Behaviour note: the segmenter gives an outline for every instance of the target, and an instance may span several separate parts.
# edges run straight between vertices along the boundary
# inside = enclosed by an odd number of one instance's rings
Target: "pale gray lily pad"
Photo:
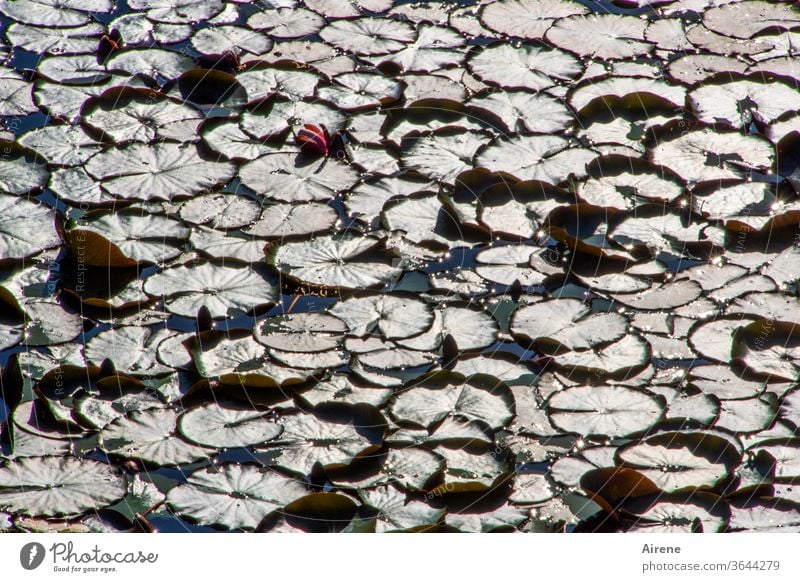
[[[92,85],[104,82],[111,77],[111,73],[103,66],[97,63],[96,56],[92,55],[81,54],[68,56],[47,56],[38,63],[37,72],[49,80],[59,84],[68,85]]]
[[[270,280],[255,267],[228,264],[202,263],[196,266],[179,266],[170,268],[151,276],[145,282],[144,289],[150,296],[163,298],[166,306],[170,312],[189,317],[195,317],[201,307],[205,306],[210,312],[212,317],[226,317],[251,312],[254,308],[272,304],[276,301],[278,290]]]
[[[546,343],[551,342],[571,350],[592,348],[600,344],[611,342],[622,338],[627,332],[628,319],[616,312],[593,313],[590,307],[577,299],[565,298],[541,302],[521,308],[514,313],[510,326],[511,332],[526,339]]]
[[[312,415],[306,414],[281,417],[280,422],[285,427],[279,443],[278,457],[275,462],[280,466],[301,474],[308,474],[316,463],[326,466],[331,465],[347,465],[357,456],[375,448],[380,443],[363,435],[357,427],[350,423],[329,422]]]
[[[509,89],[519,88],[537,91],[551,87],[561,80],[569,80],[577,76],[582,70],[580,62],[573,56],[561,50],[548,50],[533,46],[524,46],[517,48],[507,42],[490,46],[471,59],[468,64],[470,71],[484,81]]]
[[[269,37],[261,33],[237,25],[223,25],[221,26],[205,28],[197,31],[193,36],[191,41],[192,47],[202,54],[211,55],[220,55],[228,51],[233,52],[245,52],[257,55],[261,55],[269,51],[273,44]]]
[[[240,127],[238,122],[230,122],[226,121],[222,123],[206,124],[200,131],[203,141],[213,150],[229,159],[236,160],[253,160],[274,151],[273,147],[245,133]]]
[[[279,437],[283,430],[281,425],[273,421],[269,410],[256,410],[251,407],[234,404],[215,402],[190,409],[182,414],[178,420],[178,430],[182,436],[191,442],[203,446],[218,448],[229,448],[259,445]]]
[[[99,395],[88,393],[84,393],[74,398],[72,406],[76,417],[82,425],[99,430],[107,426],[112,422],[126,416],[132,412],[160,408],[164,408],[163,404],[154,393],[147,391],[139,391],[113,395]]]
[[[179,141],[185,144],[197,140],[197,129],[204,116],[196,109],[184,103],[165,98],[157,93],[143,91],[135,92],[130,91],[114,92],[100,97],[98,102],[84,116],[84,120],[89,126],[101,131],[112,139],[115,143],[138,142],[150,143],[156,140],[170,140]]]
[[[542,93],[532,93],[525,91],[502,91],[483,96],[471,98],[467,103],[471,108],[477,109],[478,113],[488,112],[499,119],[502,124],[500,129],[507,132],[524,131],[540,133],[554,133],[565,129],[573,123],[575,117],[561,101]]]
[[[565,0],[501,0],[497,2],[487,4],[482,10],[480,20],[487,27],[498,32],[514,37],[530,39],[541,39],[547,31],[558,19],[575,15],[582,15],[588,12],[587,8],[580,4]]]
[[[593,79],[581,85],[569,94],[569,102],[579,113],[598,100],[602,103],[606,100],[621,99],[632,97],[655,97],[659,100],[676,107],[683,107],[687,91],[683,87],[669,84],[660,80],[643,77],[630,77],[615,76],[605,79],[597,80]],[[647,123],[653,123],[649,119]]]
[[[392,394],[391,388],[377,386],[356,384],[348,375],[337,374],[315,385],[312,389],[302,393],[302,399],[313,406],[325,403],[339,403],[354,404],[363,403],[378,407],[382,406],[388,401]]]
[[[102,12],[111,11],[112,3],[107,0],[88,0],[84,2],[80,0],[0,0],[0,12],[13,20],[27,24],[45,27],[73,27],[83,25],[91,21],[91,16],[86,12]]]
[[[427,330],[433,322],[433,315],[427,304],[411,297],[388,295],[374,295],[376,296],[352,298],[338,302],[332,306],[329,312],[343,321],[347,324],[350,334],[360,337],[379,332],[387,339],[399,339],[415,336]]]
[[[450,28],[421,24],[417,30],[418,35],[415,41],[404,48],[387,56],[375,57],[369,59],[376,63],[381,62],[391,62],[402,68],[403,71],[433,72],[446,68],[458,66],[464,62],[464,52],[457,50],[466,44],[465,38]]]
[[[447,525],[458,528],[461,532],[478,533],[517,531],[530,517],[529,510],[507,504],[493,511],[477,512],[448,513],[445,521]]]
[[[100,433],[100,446],[108,454],[141,461],[145,463],[161,466],[185,464],[207,459],[215,450],[185,442],[177,436],[176,429],[178,414],[175,410],[158,408],[139,411],[134,411],[108,424]]]
[[[552,423],[561,430],[586,436],[590,435],[607,436],[612,438],[627,436],[645,431],[663,418],[665,408],[663,399],[647,393],[619,386],[578,386],[558,392],[547,401],[548,414]]]
[[[442,444],[435,449],[436,453],[444,457],[446,464],[444,483],[437,488],[444,491],[452,490],[459,487],[463,487],[473,491],[477,488],[488,488],[498,480],[509,468],[505,460],[498,456],[480,451],[472,451],[465,447],[450,446]]]
[[[269,348],[291,352],[309,353],[333,350],[340,346],[344,333],[347,329],[345,323],[333,316],[317,312],[309,312],[275,316],[258,322],[254,329],[255,339]]]
[[[122,71],[133,75],[137,74],[146,75],[158,81],[162,81],[177,78],[184,72],[194,67],[194,60],[188,56],[177,52],[156,48],[144,48],[118,51],[106,62],[106,66],[109,71]]]
[[[373,369],[403,371],[407,368],[413,368],[427,365],[439,358],[436,353],[401,347],[393,341],[385,341],[379,338],[371,337],[366,339],[354,338],[347,338],[345,345],[346,349],[355,356],[357,362],[362,365]]]
[[[434,508],[424,502],[416,500],[408,500],[405,493],[391,485],[386,485],[372,490],[362,491],[359,495],[365,504],[375,508],[378,512],[376,523],[376,532],[382,532],[402,530],[421,525],[435,525],[444,515],[446,510]]]
[[[291,99],[301,111],[305,110],[318,111],[318,108],[309,108],[310,104],[299,101],[312,94],[319,80],[318,74],[313,71],[295,68],[286,69],[269,67],[264,68],[255,66],[237,75],[237,81],[246,89],[248,102],[254,102],[275,94]],[[287,117],[292,117],[290,113]]]
[[[368,252],[377,250],[382,240],[371,237],[356,237],[352,236],[336,237],[328,235],[319,237],[307,242],[287,242],[271,251],[272,262],[281,272],[302,282],[317,286],[351,288],[361,288],[379,286],[391,281],[400,275],[401,269],[383,260],[367,259],[363,258]]]
[[[173,24],[153,21],[149,19],[142,13],[129,13],[121,16],[111,21],[108,28],[118,30],[127,45],[132,46],[140,45],[149,46],[156,43],[171,44],[182,42],[189,39],[193,30],[190,24]]]
[[[567,139],[554,135],[525,135],[498,140],[481,152],[476,159],[476,165],[491,168],[495,171],[507,172],[523,180],[537,180],[556,185],[571,176],[581,178],[587,175],[586,165],[597,157],[598,153],[587,148],[577,147]]]
[[[477,385],[472,385],[468,379],[466,383],[456,383],[443,387],[413,386],[399,394],[389,407],[396,420],[412,422],[423,427],[430,428],[433,424],[454,415],[473,420],[479,420],[496,429],[504,426],[514,417],[514,400],[510,392],[499,388],[492,391]]]
[[[412,42],[416,37],[414,29],[410,24],[394,20],[370,18],[363,18],[354,20],[338,20],[328,25],[320,31],[320,35],[323,40],[340,49],[362,55],[376,55],[392,53],[401,49],[408,43]]]
[[[33,516],[60,516],[81,514],[89,510],[99,509],[122,498],[125,494],[126,484],[124,475],[115,467],[89,459],[81,459],[69,456],[43,456],[26,458],[7,462],[0,469],[0,508]]]
[[[222,0],[211,0],[198,3],[192,0],[129,0],[129,7],[135,10],[143,10],[149,19],[159,22],[178,23],[194,23],[204,21],[213,17],[223,10],[224,4]]]
[[[283,133],[304,123],[312,123],[318,126],[323,125],[331,132],[339,131],[347,119],[344,114],[331,106],[321,102],[307,102],[299,101],[275,101],[269,110],[259,108],[243,113],[240,122],[241,129],[256,138],[263,139]]]
[[[24,304],[26,316],[25,343],[30,346],[47,346],[72,341],[84,332],[84,322],[80,314],[68,309],[52,298],[30,298]]]
[[[265,206],[257,220],[252,221],[243,231],[254,236],[278,239],[312,234],[330,230],[339,220],[336,210],[328,204],[315,202],[297,203],[298,204],[282,203]]]
[[[675,139],[660,142],[650,151],[652,162],[669,168],[686,180],[692,183],[714,180],[731,179],[739,179],[749,171],[768,168],[773,164],[774,150],[768,142],[755,136],[717,132],[706,128],[685,132]]]
[[[689,103],[696,117],[701,121],[708,123],[724,123],[740,129],[754,121],[766,124],[771,123],[788,111],[794,111],[800,108],[800,96],[790,87],[779,82],[760,83],[745,79],[741,79],[722,84],[707,84],[694,89],[689,96]]]
[[[644,367],[651,357],[651,349],[647,341],[636,335],[627,335],[616,342],[598,349],[566,352],[555,357],[556,363],[560,366],[578,371],[614,375]]]
[[[792,5],[768,2],[761,0],[747,0],[745,1],[711,8],[703,14],[703,23],[709,28],[721,34],[745,39],[749,39],[763,30],[774,27],[785,28],[795,28],[800,27],[800,18]],[[742,11],[746,13],[748,17],[745,21],[741,17]]]
[[[111,194],[123,198],[169,200],[174,196],[188,196],[224,183],[233,177],[236,168],[231,163],[203,159],[193,144],[181,145],[168,142],[147,145],[135,142],[125,148],[104,150],[93,157],[86,163],[86,170],[94,178],[102,181],[103,188]]]
[[[297,38],[315,34],[321,29],[325,22],[323,18],[314,12],[300,8],[280,8],[276,10],[271,10],[254,13],[247,21],[247,26],[257,30],[265,30],[272,38]]]
[[[55,211],[46,205],[21,197],[9,195],[0,195],[0,259],[24,258],[59,244],[59,238],[55,228]]]
[[[392,7],[392,0],[307,0],[303,3],[308,7],[316,12],[329,18],[350,18],[360,16],[366,11],[374,13],[382,13]]]
[[[316,97],[333,104],[340,109],[347,111],[357,111],[379,107],[384,104],[389,104],[398,100],[402,94],[402,86],[398,82],[380,75],[375,75],[363,73],[345,73],[334,78],[331,85],[324,87],[317,87]]]
[[[0,70],[0,114],[5,115],[26,115],[37,110],[36,106],[33,101],[32,92],[33,85],[22,77],[22,75],[15,71],[2,67]]]
[[[332,199],[340,192],[347,190],[358,181],[358,173],[353,167],[331,160],[324,162],[317,160],[298,160],[297,153],[269,153],[244,165],[240,171],[240,177],[244,185],[269,199],[290,202],[326,201]]]
[[[272,362],[268,356],[267,348],[257,342],[251,336],[220,341],[211,346],[206,346],[193,352],[192,358],[199,374],[207,378],[226,377],[230,376],[234,378],[254,376],[259,380],[271,381],[271,385],[278,385],[294,383],[299,383],[307,379],[312,374],[307,370],[297,370]]]
[[[410,142],[402,157],[403,167],[412,170],[427,178],[452,183],[459,174],[473,167],[473,159],[477,151],[486,142],[486,137],[476,132],[463,131],[429,135],[424,137],[410,138]]]
[[[559,47],[574,52],[583,57],[606,59],[627,59],[649,53],[653,46],[643,38],[648,21],[638,18],[616,14],[593,14],[572,16],[557,21],[546,33],[547,40]]]
[[[76,166],[82,164],[103,148],[101,145],[89,136],[78,126],[60,125],[62,126],[48,126],[30,131],[20,137],[19,143],[34,150],[43,157],[51,164],[61,166]]]
[[[228,528],[255,529],[267,515],[281,509],[289,503],[307,494],[308,490],[302,481],[284,476],[264,468],[248,464],[227,463],[221,466],[198,470],[191,474],[186,482],[170,490],[167,496],[167,503],[178,515],[185,516],[205,525],[220,525]]]
[[[377,180],[363,182],[357,185],[345,196],[344,205],[350,215],[373,227],[378,227],[378,219],[383,208],[390,200],[404,198],[415,193],[427,191],[434,189],[434,183],[427,181],[415,181],[401,177],[385,177]]]
[[[0,190],[3,194],[16,195],[22,195],[45,185],[49,175],[44,161],[40,159],[30,150],[24,149],[14,142],[0,140],[0,147],[4,153],[0,161]]]
[[[156,349],[159,343],[171,335],[168,330],[153,331],[150,327],[126,326],[109,329],[98,334],[86,342],[84,351],[88,362],[99,366],[107,358],[111,359],[118,371],[123,373],[139,376],[148,376],[168,374],[174,370],[170,366],[165,366],[158,361]]]
[[[209,193],[197,196],[181,204],[178,214],[182,220],[195,224],[203,224],[218,229],[230,229],[244,227],[254,222],[259,215],[261,208],[259,204],[252,198],[221,192],[219,193]]]
[[[179,255],[181,251],[180,243],[190,238],[191,230],[179,221],[168,217],[132,210],[122,210],[84,219],[78,223],[78,228],[98,233],[105,239],[113,244],[127,257],[134,260],[155,263],[162,263]]]
[[[495,342],[499,331],[499,327],[496,320],[488,313],[478,308],[456,305],[438,306],[434,311],[434,320],[428,330],[424,333],[414,337],[398,340],[398,345],[419,350],[435,350],[439,348],[449,334],[460,350],[475,350],[488,347]]]
[[[252,264],[262,261],[264,256],[264,241],[255,239],[238,232],[226,233],[199,225],[190,236],[190,243],[195,250],[203,255],[215,260],[231,259],[235,261]]]
[[[646,440],[620,449],[616,456],[626,466],[631,467],[652,481],[663,491],[668,493],[686,489],[703,488],[713,488],[724,480],[729,478],[732,467],[728,459],[719,454],[716,458],[687,446],[677,446],[678,444],[665,443],[660,434],[658,443],[651,443]]]

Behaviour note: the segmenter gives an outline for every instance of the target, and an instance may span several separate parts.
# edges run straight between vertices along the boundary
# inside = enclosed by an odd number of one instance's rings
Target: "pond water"
[[[800,531],[800,328],[799,72],[796,49],[800,8],[761,0],[506,0],[419,2],[376,0],[144,1],[19,0],[0,4],[0,531],[328,531],[361,532],[410,531]]]

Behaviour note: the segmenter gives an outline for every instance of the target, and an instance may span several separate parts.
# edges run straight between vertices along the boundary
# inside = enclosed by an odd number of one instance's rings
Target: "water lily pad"
[[[566,347],[571,350],[591,348],[600,344],[611,342],[620,339],[626,334],[628,322],[624,316],[616,312],[600,313],[592,313],[592,309],[579,300],[567,298],[540,302],[520,309],[514,313],[510,326],[511,332],[520,337],[540,343]]]
[[[120,499],[125,495],[126,487],[125,477],[117,468],[93,460],[64,456],[27,457],[8,462],[0,468],[0,505],[3,509],[35,516],[60,516],[81,514],[89,510],[99,509]]]
[[[102,181],[103,188],[111,194],[123,198],[131,198],[169,200],[174,196],[188,196],[226,182],[233,177],[236,168],[230,163],[203,159],[193,145],[188,144],[184,146],[168,142],[146,145],[136,142],[124,148],[104,150],[93,157],[86,163],[86,170],[94,178]]]
[[[484,81],[509,89],[521,88],[537,91],[553,86],[559,80],[568,80],[577,76],[582,70],[579,60],[561,50],[547,50],[533,46],[524,46],[516,48],[509,44],[496,44],[485,49],[470,60],[468,64],[470,71]]]
[[[251,464],[226,463],[218,467],[198,470],[191,474],[186,482],[170,490],[167,496],[167,503],[175,512],[207,525],[220,525],[228,528],[255,529],[267,515],[284,507],[289,503],[307,494],[308,490],[302,482]]]
[[[615,14],[600,14],[598,15],[576,15],[558,20],[546,33],[546,38],[555,45],[583,56],[604,59],[616,59],[629,58],[649,53],[653,46],[644,40],[644,34],[647,22],[642,19]]]
[[[281,272],[303,282],[316,286],[350,288],[360,288],[380,286],[397,277],[401,271],[383,258],[378,250],[381,240],[371,237],[342,237],[322,236],[308,242],[288,242],[275,248],[271,253],[272,262]],[[378,254],[375,258],[370,258],[370,254]]]
[[[178,429],[181,435],[193,443],[210,447],[221,448],[242,447],[261,444],[279,437],[283,430],[281,425],[272,421],[270,410],[255,410],[249,407],[227,403],[211,403],[194,408],[183,413],[178,420]]]
[[[167,269],[148,278],[145,282],[144,289],[149,295],[164,298],[167,309],[174,313],[194,318],[202,306],[207,308],[212,317],[224,317],[251,312],[254,308],[272,304],[277,298],[277,289],[267,276],[254,267],[241,266],[232,264],[222,265],[209,262],[191,266],[178,266]]]
[[[0,259],[22,258],[30,256],[58,244],[58,236],[55,229],[55,214],[53,209],[40,203],[16,196],[6,195],[0,195]]]
[[[503,0],[487,5],[481,13],[481,22],[490,29],[515,37],[534,39],[542,38],[547,30],[551,27],[556,20],[568,16],[585,14],[587,9],[579,4],[562,0],[548,0],[543,2],[538,0]]]
[[[639,391],[619,386],[580,386],[566,389],[553,395],[547,402],[548,413],[551,421],[555,426],[565,431],[585,435],[595,435],[613,437],[627,436],[645,431],[662,418],[664,413],[664,402],[661,398]]]
[[[482,421],[495,429],[500,428],[509,422],[514,414],[514,398],[505,386],[499,385],[493,389],[471,384],[469,380],[465,383],[456,382],[443,387],[428,387],[424,385],[417,385],[399,394],[389,407],[393,415],[399,421],[408,421],[427,428],[451,415],[461,416],[467,419]]]
[[[320,31],[321,38],[327,42],[343,50],[362,55],[376,55],[392,53],[401,49],[408,43],[413,41],[415,36],[413,27],[407,23],[394,20],[390,20],[370,18],[362,18],[353,20],[339,20],[328,25]]]
[[[132,412],[110,423],[100,433],[101,448],[110,455],[115,455],[128,459],[134,459],[155,465],[177,465],[189,463],[207,458],[214,450],[183,441],[177,436],[176,429],[178,413],[171,409],[158,408]]]

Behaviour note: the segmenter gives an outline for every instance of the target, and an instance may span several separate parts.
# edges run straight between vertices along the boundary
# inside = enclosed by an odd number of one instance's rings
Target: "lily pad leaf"
[[[407,500],[406,494],[393,486],[387,485],[372,490],[360,492],[360,497],[365,504],[375,508],[378,512],[376,526],[376,532],[396,531],[427,524],[432,525],[438,523],[445,513],[445,509],[437,509],[421,501],[415,500]]]
[[[557,392],[547,401],[547,409],[551,422],[559,429],[585,436],[594,435],[614,438],[632,435],[643,432],[662,419],[665,411],[665,403],[662,398],[643,392],[620,386],[578,386]]]
[[[348,165],[330,160],[322,166],[318,160],[302,160],[294,153],[268,153],[263,156],[244,165],[240,171],[240,178],[246,186],[270,199],[289,202],[327,201],[335,197],[337,193],[347,190],[355,184],[358,179],[358,172]]]
[[[211,403],[194,408],[183,413],[178,421],[178,429],[181,435],[191,442],[204,446],[219,448],[244,447],[262,444],[279,437],[283,430],[282,426],[271,419],[271,412],[267,410],[254,410],[253,408],[229,403]]]
[[[628,320],[617,312],[599,313],[592,313],[591,308],[579,300],[567,298],[541,302],[521,308],[513,316],[510,328],[514,335],[543,344],[554,344],[571,350],[591,348],[603,343],[612,342],[621,338],[627,333]]]
[[[350,334],[361,337],[378,332],[388,339],[408,338],[419,334],[428,329],[433,321],[433,315],[426,303],[413,298],[399,295],[375,295],[375,296],[352,298],[337,303],[330,308],[329,313],[339,318],[347,324]]]
[[[189,476],[186,482],[170,490],[167,496],[167,503],[178,515],[185,516],[205,525],[218,525],[235,529],[255,529],[267,515],[281,509],[291,502],[307,494],[308,490],[303,482],[251,464],[227,463],[216,468],[207,468],[196,471]]]
[[[481,22],[490,29],[514,37],[530,39],[541,39],[557,19],[575,15],[582,15],[588,12],[587,8],[577,3],[563,0],[502,0],[486,5],[481,14]]]
[[[391,53],[402,49],[406,43],[412,42],[416,37],[414,29],[410,24],[395,20],[371,18],[362,18],[353,20],[338,20],[328,25],[320,31],[320,35],[323,40],[340,49],[360,55],[377,55]]]
[[[398,395],[390,406],[391,414],[399,421],[408,421],[429,429],[433,424],[453,415],[459,416],[472,420],[480,420],[497,430],[507,424],[514,416],[514,399],[508,388],[501,384],[492,389],[472,383],[468,379],[465,383],[456,382],[442,387],[421,385],[417,384]]]
[[[647,20],[616,14],[573,15],[559,20],[546,32],[546,38],[557,46],[576,53],[583,57],[593,57],[601,59],[620,59],[629,58],[649,53],[653,46],[644,40],[644,35],[647,24]]]
[[[661,490],[669,493],[689,489],[718,489],[724,485],[725,481],[732,478],[733,471],[741,460],[739,452],[725,439],[711,433],[693,432],[686,433],[676,432],[669,432],[659,434],[621,448],[617,453],[617,458],[620,463],[637,471],[654,482]]]
[[[382,441],[382,430],[375,426],[361,426],[351,422],[329,422],[309,413],[282,417],[280,421],[284,428],[279,444],[278,456],[275,462],[280,466],[304,475],[310,473],[315,464],[337,466],[348,465],[357,456],[377,450]]]
[[[0,194],[0,259],[14,259],[27,257],[58,244],[59,238],[55,228],[55,210],[45,205],[22,197]]]
[[[122,498],[127,490],[125,478],[118,468],[95,461],[67,456],[44,456],[23,458],[8,462],[0,468],[0,508],[33,516],[55,516],[78,515],[90,510],[100,509]]]
[[[270,251],[271,260],[279,271],[301,282],[320,287],[349,288],[364,288],[381,286],[393,280],[400,275],[402,269],[393,265],[379,249],[382,240],[373,237],[335,236],[320,236],[308,242],[287,242]]]
[[[565,138],[553,135],[524,135],[496,141],[478,155],[476,161],[477,165],[490,168],[496,171],[509,173],[523,180],[536,180],[556,185],[571,176],[581,178],[587,175],[586,166],[598,156],[597,152],[585,148],[575,147]]]
[[[180,439],[176,433],[177,412],[171,409],[156,408],[142,411],[134,411],[110,423],[100,433],[101,448],[110,455],[115,455],[128,459],[140,460],[145,463],[159,466],[186,464],[205,459],[213,453],[212,449],[191,444]]]
[[[650,155],[653,162],[669,168],[689,182],[694,183],[713,180],[739,179],[749,171],[769,168],[772,164],[775,149],[766,141],[754,136],[746,136],[736,133],[715,132],[705,128],[682,133],[679,137],[669,140],[662,140],[651,149]]]
[[[106,150],[97,154],[86,163],[86,170],[94,178],[102,181],[103,188],[111,194],[123,198],[170,200],[174,196],[188,196],[224,183],[233,177],[236,168],[231,163],[204,159],[192,144],[183,145],[167,142],[150,145],[135,142],[125,148]]]
[[[550,50],[528,45],[517,48],[508,43],[500,43],[488,47],[473,57],[468,63],[471,72],[484,81],[507,89],[526,89],[537,91],[551,87],[559,80],[571,80],[583,70],[579,60],[562,50]]]
[[[195,317],[202,306],[208,309],[212,317],[217,318],[233,316],[251,312],[254,308],[272,305],[277,299],[278,289],[269,276],[256,266],[242,266],[229,263],[224,265],[208,262],[192,266],[179,266],[170,268],[151,276],[145,281],[144,289],[150,296],[163,298],[167,308],[170,312],[189,317]]]

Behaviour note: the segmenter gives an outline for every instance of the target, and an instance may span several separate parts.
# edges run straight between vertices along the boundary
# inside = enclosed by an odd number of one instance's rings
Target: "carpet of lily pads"
[[[203,0],[0,0],[0,532],[304,531],[739,532],[800,530],[800,6],[764,0]]]

